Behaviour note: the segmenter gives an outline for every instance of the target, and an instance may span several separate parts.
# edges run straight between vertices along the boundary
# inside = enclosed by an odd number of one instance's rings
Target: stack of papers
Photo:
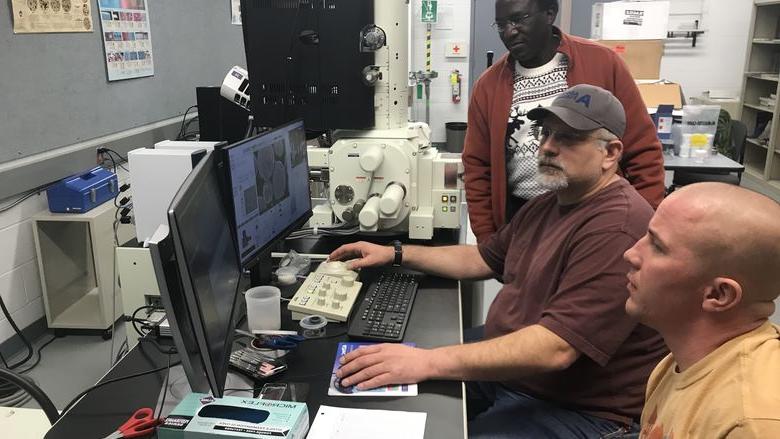
[[[316,417],[308,433],[307,439],[364,439],[368,437],[375,439],[423,439],[427,414],[419,412],[389,411],[385,410],[353,409],[341,408],[322,405],[317,412]]]

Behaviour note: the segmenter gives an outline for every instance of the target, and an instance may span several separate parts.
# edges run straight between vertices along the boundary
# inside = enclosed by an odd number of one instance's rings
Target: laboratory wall
[[[700,12],[701,26],[705,31],[693,48],[689,39],[673,39],[667,40],[661,66],[661,77],[680,83],[687,97],[698,96],[705,91],[722,91],[731,96],[739,96],[742,87],[753,2],[752,0],[671,0],[670,25],[673,29],[677,22],[684,21],[690,22]]]
[[[21,328],[25,328],[44,317],[44,310],[40,280],[33,237],[31,217],[40,212],[47,210],[46,195],[34,196],[8,211],[0,213],[0,273],[0,293],[15,323]],[[13,337],[15,333],[6,317],[0,313],[0,344]],[[14,346],[19,346],[18,341]]]
[[[698,40],[696,47],[692,47],[691,39],[669,39],[665,41],[665,48],[661,66],[661,78],[680,83],[687,97],[698,96],[708,90],[725,93],[731,96],[738,96],[741,91],[752,9],[753,0],[670,0],[670,29],[677,29],[679,24],[692,24],[697,18],[705,32]],[[571,30],[573,34],[589,38],[591,26],[591,9],[596,0],[573,0],[572,5],[572,15]]]
[[[433,142],[446,142],[445,122],[466,122],[467,116],[469,69],[471,18],[471,0],[438,0],[438,22],[432,26],[431,51],[432,70],[438,72],[439,77],[431,82],[430,122]],[[411,0],[411,43],[410,70],[415,71],[426,70],[426,25],[421,22],[422,0]],[[425,100],[417,98],[416,89],[412,94],[413,103],[411,113],[414,121],[425,121]],[[455,69],[461,73],[461,103],[453,103],[450,75]],[[459,56],[447,56],[447,44],[459,46]]]

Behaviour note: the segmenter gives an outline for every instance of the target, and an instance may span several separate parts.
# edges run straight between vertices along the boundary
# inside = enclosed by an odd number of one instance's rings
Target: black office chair
[[[676,188],[690,184],[702,182],[719,182],[736,185],[740,185],[741,181],[742,172],[730,173],[732,172],[699,172],[675,171],[672,188]],[[747,134],[747,128],[745,124],[738,120],[731,120],[731,141],[733,154],[730,158],[743,164],[744,160],[744,153]]]
[[[30,394],[39,405],[51,423],[52,424],[56,423],[60,415],[52,401],[48,397],[30,378],[5,368],[0,367],[0,382],[6,382],[16,386]]]

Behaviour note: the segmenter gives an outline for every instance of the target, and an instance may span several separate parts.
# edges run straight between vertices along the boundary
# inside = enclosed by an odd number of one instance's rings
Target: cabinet
[[[48,326],[55,329],[84,329],[104,331],[104,337],[109,337],[112,324],[122,313],[122,305],[119,287],[115,285],[114,240],[113,230],[115,209],[113,203],[108,202],[82,214],[65,214],[46,212],[33,217],[33,232],[42,287],[44,305]]]
[[[745,148],[744,163],[747,174],[780,190],[780,145],[778,145],[778,130],[780,123],[778,116],[780,109],[777,104],[780,80],[780,1],[754,0],[752,22],[749,37],[743,86],[741,112],[739,118],[748,126],[748,137]]]

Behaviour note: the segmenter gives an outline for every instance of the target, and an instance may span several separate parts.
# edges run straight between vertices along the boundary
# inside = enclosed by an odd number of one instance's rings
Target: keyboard
[[[418,277],[407,273],[389,272],[383,272],[377,281],[371,284],[363,300],[352,318],[348,332],[349,337],[355,339],[394,342],[402,342],[418,287]]]

